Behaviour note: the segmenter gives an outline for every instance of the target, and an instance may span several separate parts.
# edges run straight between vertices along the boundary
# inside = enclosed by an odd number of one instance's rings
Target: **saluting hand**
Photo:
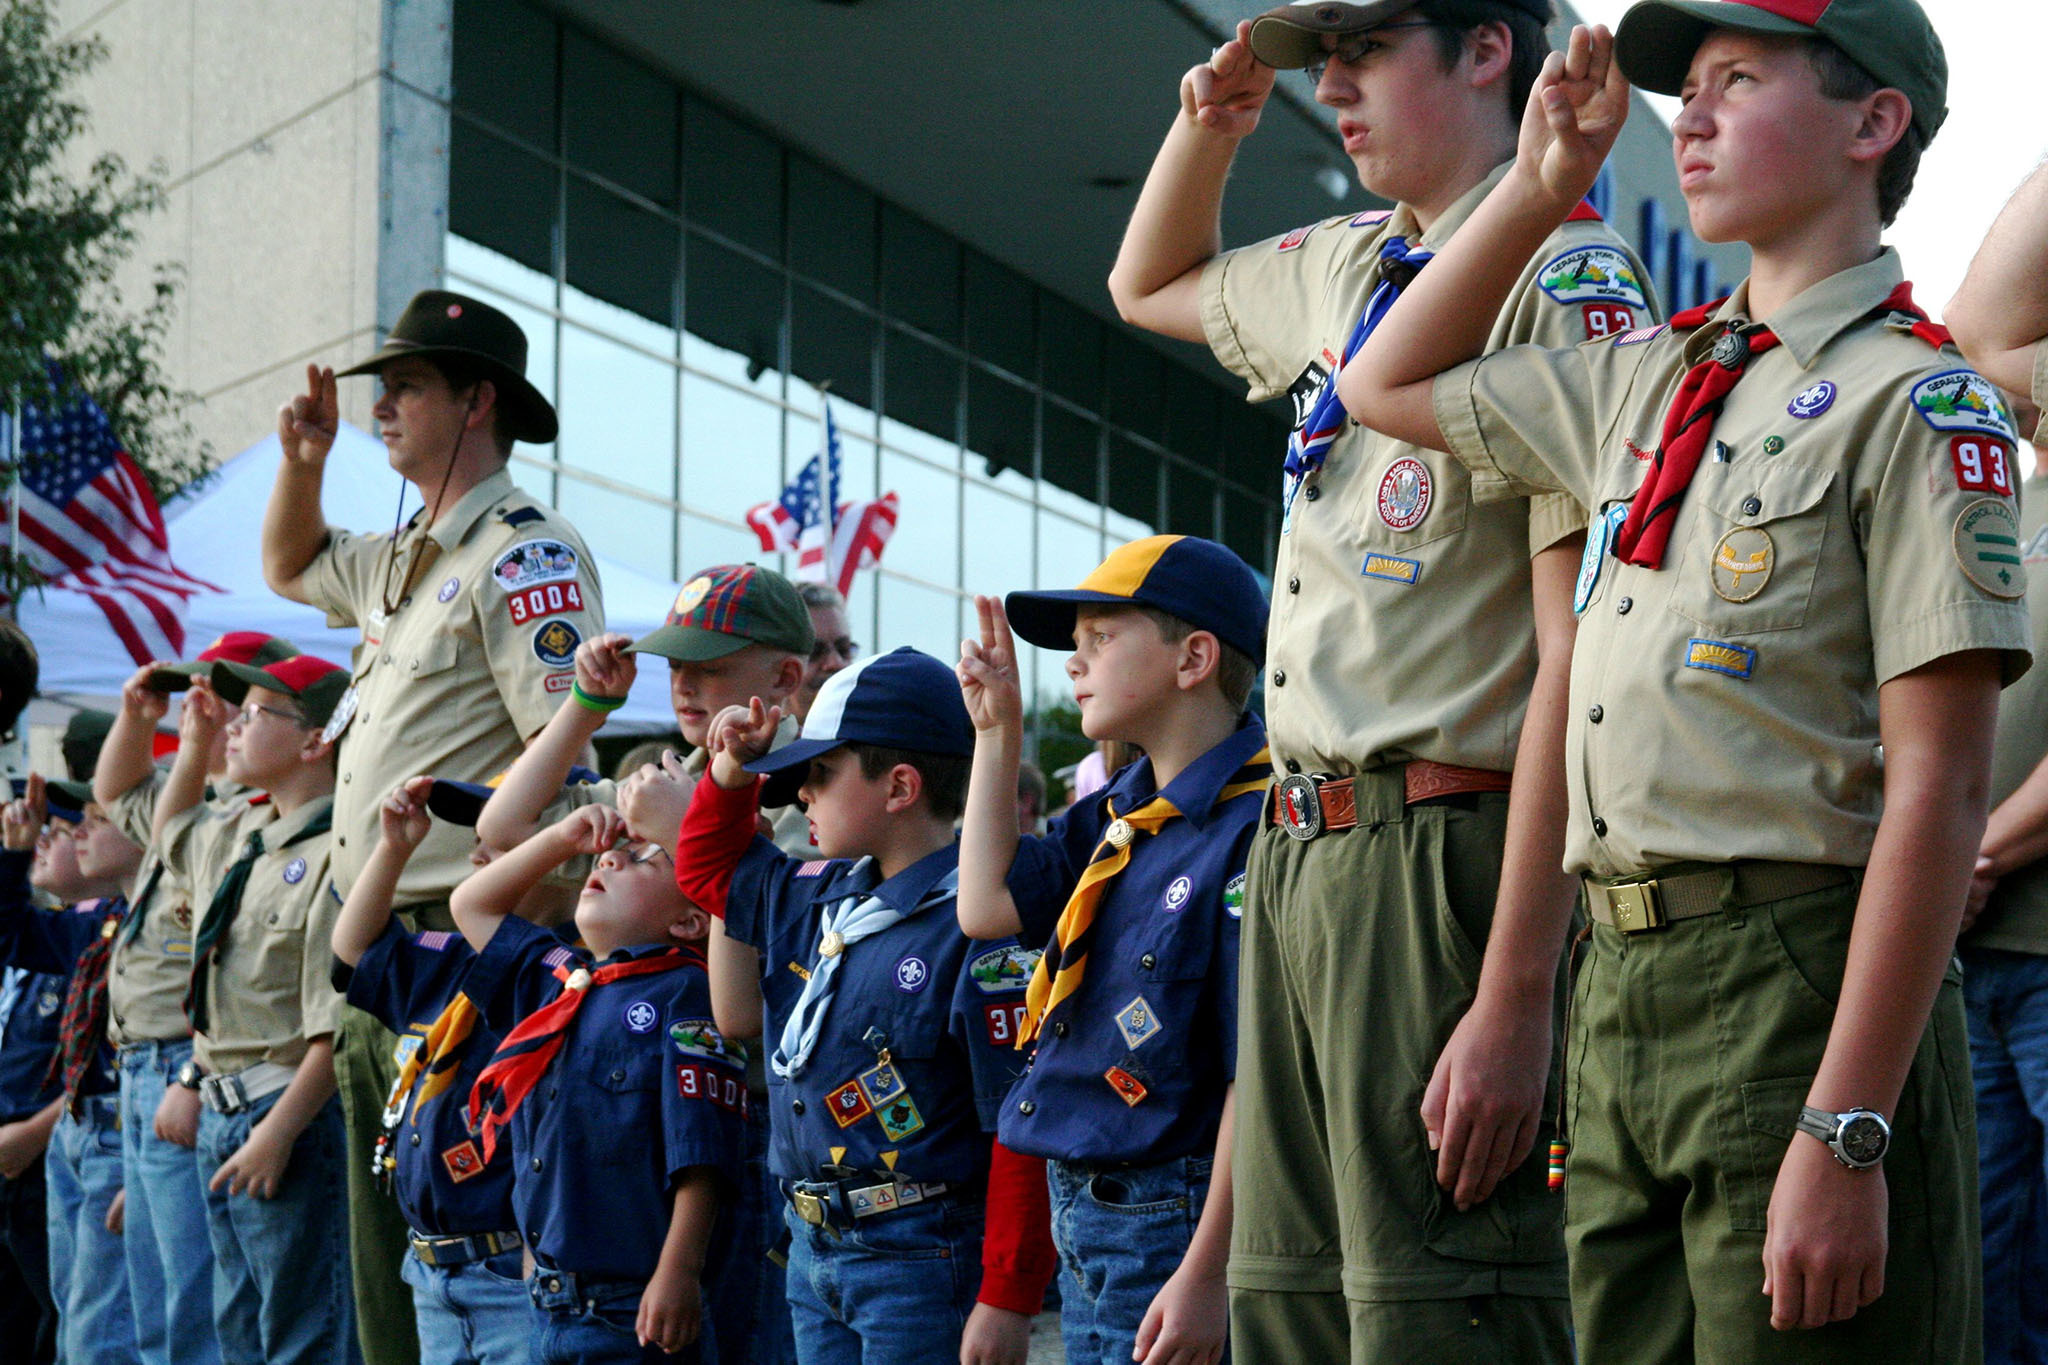
[[[1022,732],[1022,711],[1015,642],[1001,600],[990,596],[977,596],[975,600],[980,627],[980,640],[963,640],[956,674],[962,689],[963,701],[977,730],[1007,729]]]
[[[0,812],[0,844],[10,851],[28,851],[33,849],[38,835],[47,821],[47,801],[44,780],[40,774],[32,772],[28,778],[24,796],[8,802]]]
[[[1215,49],[1209,60],[1188,70],[1180,84],[1183,110],[1206,130],[1239,140],[1254,131],[1276,78],[1275,69],[1257,60],[1249,47],[1250,21],[1239,21],[1234,38]]]
[[[577,685],[593,697],[620,697],[628,694],[637,675],[637,662],[631,650],[631,637],[617,632],[608,632],[585,642],[576,649],[574,660]]]
[[[381,839],[396,849],[408,855],[418,848],[431,829],[432,819],[427,807],[427,800],[432,788],[433,779],[429,776],[415,776],[400,784],[387,796],[380,809]]]
[[[307,368],[308,392],[294,398],[280,408],[278,422],[279,437],[285,460],[292,463],[316,465],[322,463],[330,451],[338,431],[338,399],[335,374],[333,369],[309,364]]]
[[[193,685],[185,694],[179,721],[180,745],[196,744],[202,752],[209,750],[215,738],[235,714],[235,710],[214,691],[209,680],[202,676],[194,679]]]
[[[620,783],[617,792],[618,807],[634,837],[656,843],[673,855],[680,826],[690,802],[692,783],[684,769],[682,759],[671,750],[663,753],[660,764],[644,764]]]
[[[781,705],[765,706],[759,697],[753,697],[746,707],[729,706],[714,716],[707,730],[706,746],[711,755],[709,772],[717,786],[735,791],[752,782],[755,778],[744,770],[744,764],[768,754],[783,716]]]
[[[553,835],[564,842],[569,853],[599,856],[613,848],[628,832],[626,821],[619,811],[609,806],[593,804],[578,808],[552,826]]]
[[[148,680],[153,672],[166,666],[165,661],[152,661],[141,668],[123,684],[121,696],[122,707],[125,712],[153,726],[168,712],[169,695],[150,686]]]
[[[1575,26],[1566,50],[1549,55],[1526,105],[1518,142],[1517,169],[1565,206],[1576,205],[1592,187],[1628,116],[1630,88],[1613,56],[1613,37],[1607,26]]]

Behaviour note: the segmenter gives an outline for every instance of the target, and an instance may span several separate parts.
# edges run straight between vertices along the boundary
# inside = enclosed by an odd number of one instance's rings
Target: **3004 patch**
[[[580,593],[580,583],[573,580],[536,586],[515,591],[507,597],[507,608],[514,625],[524,625],[547,616],[569,611],[583,611],[584,603]]]

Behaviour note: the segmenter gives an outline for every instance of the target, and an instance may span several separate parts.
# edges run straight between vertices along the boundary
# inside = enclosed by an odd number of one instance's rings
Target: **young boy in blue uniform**
[[[779,714],[759,699],[714,718],[707,742],[713,758],[680,826],[678,879],[686,894],[724,921],[709,940],[719,1026],[740,1037],[764,1030],[770,1053],[771,1167],[788,1196],[788,1290],[799,1359],[809,1365],[987,1358],[1021,1362],[1029,1319],[982,1296],[982,1253],[993,1130],[1003,1098],[1020,1069],[1012,1041],[1030,959],[1017,944],[977,945],[960,933],[953,907],[958,865],[952,824],[962,810],[974,735],[949,669],[918,651],[903,649],[858,661],[827,680],[808,714],[805,737],[769,753]],[[770,774],[766,801],[803,800],[823,859],[800,862],[755,833],[762,794],[754,774]]]
[[[701,946],[707,918],[678,892],[666,851],[650,842],[616,847],[627,833],[622,816],[606,805],[582,806],[470,876],[455,892],[450,906],[474,956],[460,989],[506,1039],[471,1091],[470,1114],[480,1161],[489,1166],[501,1140],[510,1139],[515,1217],[533,1262],[534,1362],[658,1361],[667,1353],[716,1359],[705,1323],[707,1269],[719,1264],[713,1226],[740,1177],[746,1087],[739,1062],[727,1052],[714,1026]],[[562,862],[590,854],[598,860],[577,902],[574,920],[586,950],[570,949],[556,934],[513,913]]]
[[[380,840],[357,877],[334,927],[335,983],[352,1004],[375,1017],[399,1037],[399,1074],[386,1108],[377,1159],[412,1233],[402,1275],[413,1291],[422,1358],[429,1365],[502,1365],[529,1359],[533,1318],[512,1207],[512,1153],[503,1147],[487,1163],[469,1129],[466,1097],[503,1038],[460,991],[475,954],[459,935],[438,931],[407,933],[391,914],[392,897],[406,862],[425,836],[433,816],[471,827],[490,788],[418,776],[399,787],[384,801]],[[523,917],[545,926],[560,923],[573,908],[558,885],[543,882],[519,906]],[[481,868],[497,854],[480,842],[470,857]]]
[[[1050,944],[1035,971],[1017,1045],[1031,1050],[1031,1067],[1004,1107],[999,1133],[1006,1148],[1048,1160],[1053,1230],[1062,1258],[1061,1324],[1068,1362],[1108,1365],[1136,1359],[1216,1359],[1225,1352],[1239,924],[1246,856],[1272,780],[1263,727],[1246,709],[1266,631],[1266,601],[1250,568],[1224,546],[1195,537],[1151,536],[1118,548],[1074,590],[1011,593],[1004,606],[980,597],[981,641],[965,643],[958,676],[978,737],[962,844],[960,925],[976,938],[1012,934]],[[1011,628],[1040,648],[1072,650],[1067,666],[1088,738],[1133,743],[1145,753],[1109,786],[1077,803],[1042,837],[1020,838],[1012,800],[1024,726]]]

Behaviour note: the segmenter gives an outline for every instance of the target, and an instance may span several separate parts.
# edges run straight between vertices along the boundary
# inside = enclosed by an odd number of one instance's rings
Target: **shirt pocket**
[[[457,666],[460,655],[460,639],[451,632],[434,632],[423,636],[415,642],[410,642],[401,666],[408,680],[419,681],[445,672]]]
[[[1698,500],[1691,532],[1673,569],[1670,605],[1673,611],[1722,638],[1800,628],[1806,621],[1821,558],[1838,520],[1828,494],[1835,481],[1835,470],[1758,462],[1742,465],[1707,462],[1701,465],[1689,494]]]
[[[1470,475],[1456,459],[1436,452],[1397,446],[1391,452],[1379,451],[1358,471],[1349,514],[1365,549],[1400,556],[1462,531],[1471,513]]]
[[[608,1051],[593,1057],[585,1073],[597,1088],[616,1094],[628,1094],[657,1090],[661,1083],[662,1057],[653,1048],[628,1051]]]

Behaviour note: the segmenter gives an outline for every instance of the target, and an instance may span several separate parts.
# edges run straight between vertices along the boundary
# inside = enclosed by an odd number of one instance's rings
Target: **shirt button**
[[[342,780],[343,784],[349,784],[352,780],[352,772],[342,774]]]
[[[1290,576],[1287,586],[1290,594],[1295,594],[1299,592],[1300,588],[1300,581],[1298,576]]]
[[[1316,484],[1312,484],[1305,490],[1304,495],[1307,500],[1311,502],[1318,500],[1320,496],[1320,487]]]
[[[1056,1037],[1066,1037],[1068,1033],[1068,1027],[1065,1021],[1060,1021],[1055,1023],[1053,1030]]]
[[[1595,817],[1592,823],[1595,834],[1600,837],[1605,837],[1607,833],[1607,825],[1603,818]]]
[[[1589,708],[1588,717],[1592,723],[1597,724],[1601,722],[1604,715],[1604,711],[1602,705],[1595,704]]]
[[[1285,764],[1287,771],[1292,775],[1300,774],[1301,766],[1298,760],[1288,759]]]
[[[535,1172],[539,1172],[543,1170],[544,1164],[542,1158],[536,1156],[531,1159],[530,1163],[531,1169]],[[551,1288],[559,1288],[559,1284],[551,1284]]]
[[[1280,669],[1275,669],[1271,675],[1271,684],[1276,687],[1284,686],[1286,679],[1285,671]]]
[[[1026,1100],[1019,1103],[1019,1112],[1027,1116],[1032,1115],[1035,1111],[1035,1102]]]
[[[793,1112],[798,1115],[802,1115],[805,1111],[805,1107],[802,1099],[794,1099],[792,1103]]]
[[[1156,958],[1154,954],[1148,953],[1141,957],[1140,962],[1142,967],[1148,971],[1154,969],[1156,965]]]
[[[611,1081],[615,1083],[621,1082],[624,1078],[624,1074],[623,1070],[615,1070],[610,1077]]]
[[[1632,597],[1624,596],[1619,599],[1617,606],[1617,613],[1621,615],[1625,615],[1629,613],[1633,605]]]
[[[420,1136],[416,1133],[411,1135],[410,1141],[412,1146],[418,1147],[420,1143]]]
[[[1748,516],[1756,516],[1761,512],[1762,506],[1760,499],[1752,495],[1742,503],[1742,512]]]

